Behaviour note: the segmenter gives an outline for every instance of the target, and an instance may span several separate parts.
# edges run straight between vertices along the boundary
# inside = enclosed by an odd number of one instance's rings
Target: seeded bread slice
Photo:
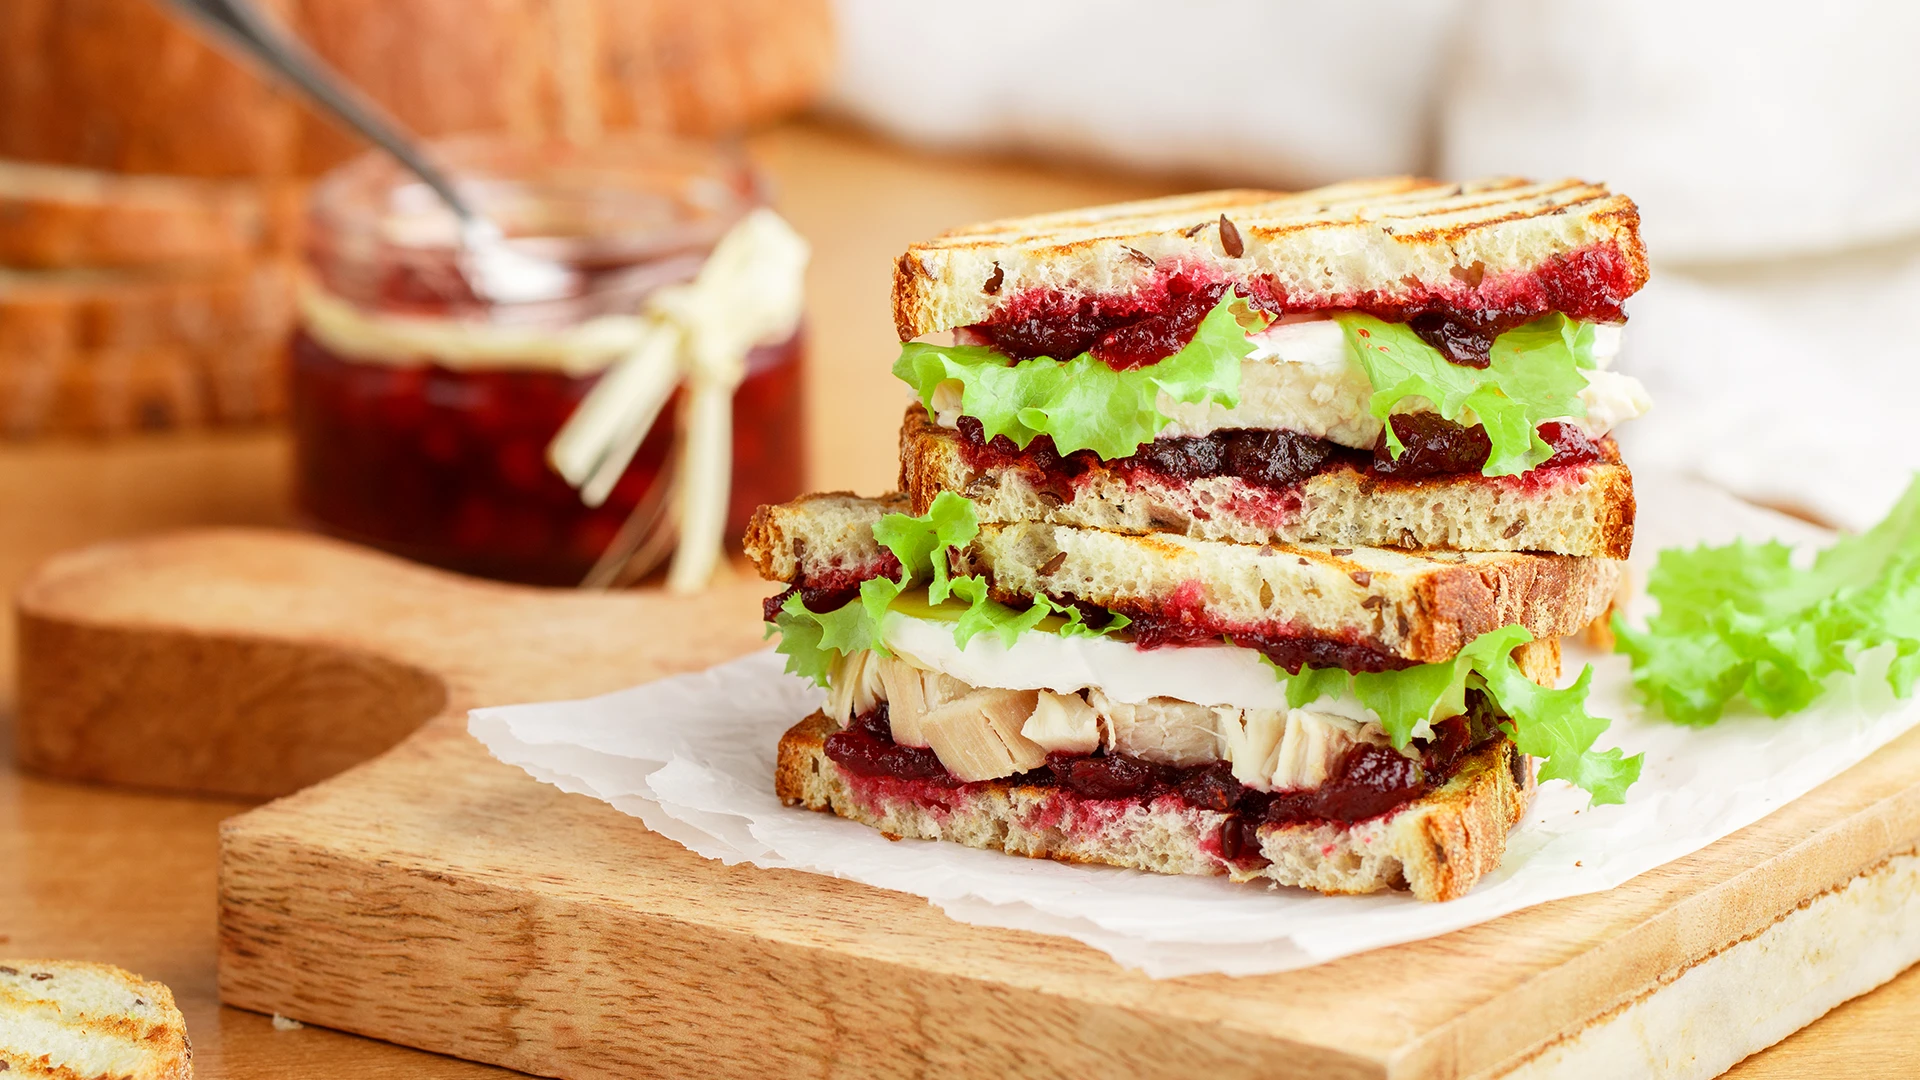
[[[775,778],[776,794],[789,804],[832,813],[874,827],[890,837],[940,840],[1062,862],[1102,864],[1169,874],[1228,875],[1237,880],[1268,880],[1336,895],[1403,889],[1426,901],[1458,899],[1504,858],[1507,834],[1525,812],[1535,788],[1530,761],[1502,737],[1469,756],[1449,783],[1389,814],[1368,821],[1262,825],[1257,830],[1265,866],[1235,865],[1222,856],[1220,835],[1229,815],[1188,806],[1176,800],[1088,802],[1049,788],[993,781],[942,791],[938,806],[924,800],[913,783],[851,776],[825,755],[825,740],[838,726],[818,711],[789,730],[780,741]]]
[[[1016,599],[1042,592],[1136,615],[1142,612],[1162,614],[1210,633],[1310,637],[1339,642],[1416,663],[1445,661],[1479,635],[1509,624],[1523,625],[1537,638],[1574,634],[1606,612],[1624,564],[1610,560],[1516,553],[1408,552],[1387,548],[1233,544],[1165,534],[1141,536],[1034,523],[984,526],[968,553],[971,567],[989,575],[996,598]]]
[[[1444,662],[1482,633],[1517,622],[1538,638],[1571,635],[1607,612],[1625,565],[1613,560],[1519,553],[1456,552],[1298,544],[1254,546],[1167,534],[1134,535],[1031,522],[984,526],[956,570],[989,576],[996,597],[1015,602],[1040,592],[1128,613],[1167,615],[1206,634],[1264,635],[1325,640],[1406,663]],[[870,524],[897,505],[837,494],[761,509],[747,537],[746,552],[768,579],[803,585],[844,585],[850,566],[881,567],[881,550],[871,537]]]
[[[189,1080],[193,1073],[184,1019],[168,987],[106,964],[5,959],[0,961],[0,1069],[9,1079],[64,1080],[81,1077],[111,1077],[129,1080]]]
[[[910,512],[906,496],[895,492],[872,500],[845,491],[807,494],[787,503],[759,506],[751,518],[743,542],[747,555],[766,580],[823,587],[853,584],[879,575],[897,576],[900,564],[873,537],[872,526],[887,513]]]
[[[1617,461],[1562,467],[1521,478],[1490,478],[1474,475],[1409,480],[1375,477],[1342,463],[1291,488],[1276,491],[1228,475],[1182,481],[1095,464],[1074,478],[1064,499],[1041,483],[1045,477],[1016,466],[975,469],[968,464],[959,434],[930,422],[922,406],[910,405],[901,435],[901,483],[916,513],[924,513],[942,490],[967,496],[982,522],[1003,523],[1030,521],[1133,533],[1171,532],[1208,540],[1434,548],[1468,551],[1530,551],[1624,559],[1631,549],[1635,508],[1630,471]]]
[[[893,297],[895,324],[901,340],[986,321],[1008,299],[1035,292],[1127,296],[1152,290],[1173,270],[1272,296],[1290,310],[1400,304],[1482,309],[1542,304],[1578,317],[1592,317],[1585,307],[1616,305],[1644,285],[1648,273],[1634,203],[1599,186],[1571,179],[1540,184],[1506,177],[1459,185],[1403,177],[1348,182],[1294,194],[1256,190],[1215,191],[990,222],[952,231],[910,247],[896,264]],[[1576,286],[1560,280],[1570,258],[1579,262]]]

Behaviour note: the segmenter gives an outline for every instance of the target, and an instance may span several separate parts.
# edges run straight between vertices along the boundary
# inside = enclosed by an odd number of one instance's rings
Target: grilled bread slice
[[[1062,790],[995,780],[942,791],[937,804],[915,798],[909,785],[854,778],[825,754],[825,741],[839,726],[817,711],[784,734],[779,746],[775,791],[785,802],[863,822],[891,837],[941,840],[1065,862],[1094,863],[1173,874],[1230,875],[1237,880],[1268,880],[1343,895],[1405,888],[1424,901],[1445,901],[1464,895],[1503,859],[1507,835],[1530,803],[1535,783],[1530,762],[1503,737],[1470,754],[1447,784],[1383,816],[1363,821],[1262,824],[1256,828],[1263,864],[1233,863],[1223,857],[1220,837],[1229,815],[1167,799],[1114,805],[1110,813],[1077,813]]]
[[[1247,294],[1269,297],[1290,311],[1387,306],[1562,311],[1576,318],[1617,319],[1618,304],[1645,284],[1647,269],[1634,203],[1599,186],[1571,179],[1539,184],[1507,177],[1456,185],[1403,177],[1349,182],[1293,194],[1259,190],[1223,190],[997,221],[956,230],[910,247],[897,263],[892,300],[900,340],[989,321],[1008,302],[1034,292],[1123,297],[1150,289],[1174,271],[1234,285]]]
[[[1556,638],[1577,632],[1608,611],[1623,570],[1616,560],[1519,553],[1428,551],[1304,544],[1254,546],[1164,534],[1139,536],[1061,525],[1025,522],[984,525],[954,570],[985,574],[997,599],[1017,604],[1041,592],[1059,601],[1080,601],[1130,616],[1140,634],[1170,633],[1169,641],[1227,635],[1279,659],[1359,670],[1381,670],[1449,659],[1477,636],[1509,624],[1523,625],[1535,638]],[[899,504],[833,494],[760,509],[747,536],[746,552],[766,578],[797,585],[832,588],[898,570],[871,536],[870,524]]]
[[[111,1077],[129,1080],[187,1080],[193,1073],[185,1023],[168,987],[106,964],[5,959],[0,961],[0,1067],[11,1080],[16,1077],[52,1080],[80,1077]]]
[[[872,535],[872,526],[885,514],[911,512],[907,497],[899,492],[869,499],[846,491],[806,494],[788,503],[759,506],[751,518],[743,542],[746,553],[764,579],[828,590],[846,587],[877,576],[897,576],[900,564]]]
[[[1076,462],[1076,475],[1065,485],[1050,483],[1043,473],[1014,464],[971,465],[958,432],[935,425],[918,404],[909,407],[901,435],[901,484],[914,513],[924,513],[939,493],[950,490],[971,500],[980,521],[991,523],[1040,522],[1130,533],[1173,532],[1200,539],[1255,543],[1307,543],[1478,551],[1525,551],[1625,559],[1631,548],[1635,510],[1631,474],[1617,459],[1537,471],[1522,480],[1468,474],[1401,480],[1339,461],[1293,486],[1275,489],[1232,476],[1175,479],[1096,460]]]

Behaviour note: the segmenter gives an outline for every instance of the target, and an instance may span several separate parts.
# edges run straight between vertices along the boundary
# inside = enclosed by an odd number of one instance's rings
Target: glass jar
[[[444,321],[452,329],[556,336],[604,316],[635,316],[654,289],[692,279],[719,237],[764,199],[763,185],[742,157],[716,148],[657,139],[627,140],[588,148],[513,144],[494,139],[455,139],[435,146],[473,201],[505,230],[512,248],[573,269],[577,284],[557,299],[499,304],[476,296],[456,264],[454,220],[426,187],[381,156],[366,156],[326,176],[315,188],[310,210],[304,316],[292,342],[292,396],[297,507],[321,531],[437,566],[516,582],[578,585],[652,486],[663,481],[676,435],[677,392],[606,501],[593,509],[547,464],[546,447],[605,368],[620,357],[531,348],[523,356],[448,347],[439,355],[397,355],[375,334],[342,333],[340,320],[319,318],[320,304],[351,313],[347,326],[377,325],[384,318]],[[802,335],[753,349],[734,399],[729,535],[738,538],[755,506],[790,499],[802,489],[804,440],[800,417]]]

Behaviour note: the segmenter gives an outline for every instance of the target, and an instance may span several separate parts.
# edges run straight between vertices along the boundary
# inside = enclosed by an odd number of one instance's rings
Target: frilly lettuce
[[[1580,393],[1588,384],[1581,370],[1592,368],[1593,327],[1555,312],[1500,335],[1492,344],[1489,367],[1478,369],[1452,363],[1405,324],[1387,322],[1358,312],[1334,315],[1375,390],[1369,402],[1370,413],[1385,422],[1388,447],[1396,456],[1405,450],[1389,421],[1394,407],[1408,397],[1423,397],[1447,420],[1464,423],[1468,413],[1485,428],[1493,448],[1483,471],[1488,476],[1517,475],[1550,458],[1553,449],[1536,433],[1541,422],[1587,414]]]
[[[1592,746],[1611,721],[1590,715],[1585,708],[1592,672],[1589,665],[1572,685],[1563,689],[1545,688],[1528,679],[1511,657],[1513,649],[1533,639],[1524,627],[1512,625],[1481,635],[1449,661],[1386,672],[1353,674],[1337,669],[1302,669],[1298,675],[1277,674],[1285,680],[1289,706],[1299,708],[1323,696],[1338,697],[1350,688],[1356,698],[1379,717],[1383,728],[1396,747],[1406,747],[1419,724],[1464,713],[1466,690],[1482,690],[1508,718],[1500,726],[1522,753],[1544,759],[1538,776],[1544,780],[1563,779],[1589,792],[1593,805],[1622,802],[1627,788],[1638,778],[1644,755],[1625,757],[1618,747],[1598,752]]]
[[[898,579],[874,578],[862,583],[857,600],[825,614],[807,609],[797,593],[786,600],[767,633],[781,635],[776,650],[787,657],[786,671],[825,686],[835,656],[868,649],[889,656],[879,631],[887,610],[901,605],[910,589],[924,582],[926,603],[915,605],[917,614],[952,620],[956,642],[963,647],[978,633],[993,631],[1010,647],[1021,632],[1036,628],[1069,636],[1100,636],[1123,629],[1130,620],[1116,613],[1099,629],[1088,625],[1079,609],[1037,594],[1031,607],[1019,611],[990,598],[986,580],[976,575],[951,577],[948,552],[966,547],[978,535],[978,522],[971,502],[952,492],[941,492],[923,517],[891,513],[873,526],[874,538],[896,556],[902,568]]]
[[[1739,541],[1724,546],[1662,550],[1648,581],[1648,593],[1660,606],[1641,631],[1615,616],[1616,649],[1631,656],[1635,687],[1670,719],[1683,724],[1713,724],[1737,696],[1775,718],[1806,707],[1820,695],[1830,675],[1853,672],[1861,653],[1879,647],[1892,648],[1886,678],[1897,697],[1909,697],[1920,674],[1920,480],[1918,476],[1887,518],[1866,533],[1844,537],[1819,553],[1809,567],[1795,567],[1786,544]]]
[[[1252,351],[1247,327],[1235,316],[1235,296],[1229,291],[1201,322],[1188,346],[1156,363],[1119,372],[1087,353],[1064,361],[1044,357],[1017,363],[989,347],[906,343],[893,369],[931,410],[936,387],[950,379],[960,384],[962,414],[979,420],[988,440],[1003,434],[1023,449],[1042,433],[1051,437],[1060,454],[1088,448],[1106,461],[1130,456],[1171,422],[1157,407],[1161,392],[1180,403],[1214,402],[1229,408],[1238,404],[1242,360]]]

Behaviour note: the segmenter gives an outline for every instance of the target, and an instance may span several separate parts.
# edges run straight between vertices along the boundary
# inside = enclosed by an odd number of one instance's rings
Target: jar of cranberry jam
[[[601,374],[622,356],[604,331],[634,319],[654,290],[693,279],[718,239],[765,198],[757,176],[740,156],[711,147],[650,139],[587,147],[526,146],[493,140],[451,140],[436,149],[470,198],[505,231],[512,250],[562,268],[569,284],[538,300],[489,300],[469,284],[451,215],[425,186],[382,157],[366,156],[321,180],[311,202],[302,322],[291,345],[297,506],[321,531],[445,568],[514,582],[579,585],[653,486],[666,483],[676,437],[677,401],[669,401],[608,498],[593,508],[547,464],[547,446]],[[734,398],[728,535],[739,537],[754,506],[790,499],[802,489],[801,334],[752,348]]]

